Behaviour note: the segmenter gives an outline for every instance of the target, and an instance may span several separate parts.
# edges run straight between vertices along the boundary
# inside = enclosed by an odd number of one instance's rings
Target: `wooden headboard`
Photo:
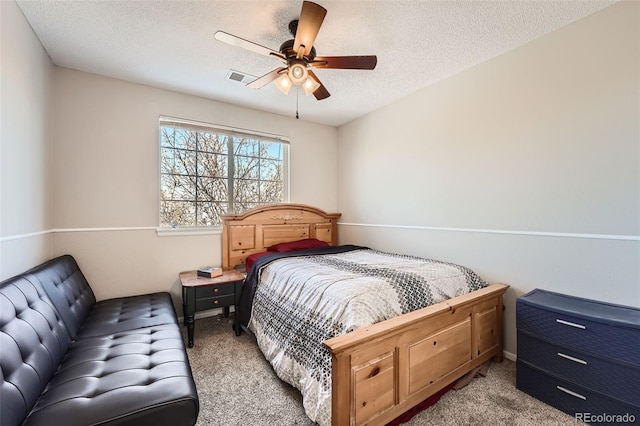
[[[222,248],[222,268],[229,268],[245,263],[247,257],[253,253],[264,252],[269,247],[275,244],[309,238],[314,238],[325,241],[331,245],[337,245],[337,219],[342,215],[338,213],[327,213],[317,208],[306,205],[285,203],[259,207],[240,214],[232,214],[222,215],[223,225]]]

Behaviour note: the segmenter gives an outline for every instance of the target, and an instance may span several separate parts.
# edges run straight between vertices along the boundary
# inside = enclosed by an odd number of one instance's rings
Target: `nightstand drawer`
[[[234,294],[217,297],[198,299],[196,301],[196,311],[200,311],[222,307],[226,307],[235,304],[235,299]]]
[[[611,396],[624,402],[640,407],[640,368],[617,363],[613,361],[578,352],[537,339],[518,329],[518,360],[529,364],[540,370],[560,378]]]
[[[232,296],[235,292],[235,283],[229,283],[227,284],[220,284],[207,286],[197,287],[195,290],[196,295],[196,299],[222,296],[231,294]]]
[[[517,329],[534,336],[542,337],[546,340],[562,346],[584,353],[589,353],[631,364],[640,367],[640,330],[636,328],[608,325],[608,319],[595,317],[591,320],[583,316],[572,315],[568,313],[544,309],[533,304],[523,302],[520,297],[517,301]]]
[[[636,419],[640,418],[640,408],[633,406],[584,388],[542,372],[517,359],[516,387],[530,395],[567,413],[573,416],[578,420],[585,420],[585,416],[592,416],[591,419],[597,419],[591,424],[620,424],[621,422],[617,416],[625,416]],[[599,418],[603,419],[600,423]]]

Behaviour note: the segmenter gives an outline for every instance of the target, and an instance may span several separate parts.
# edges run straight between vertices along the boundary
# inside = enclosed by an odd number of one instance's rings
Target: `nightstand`
[[[197,312],[217,308],[223,308],[223,313],[226,318],[229,314],[229,306],[235,305],[240,296],[244,279],[244,275],[235,269],[225,269],[221,276],[210,278],[202,277],[198,276],[196,271],[191,271],[181,272],[179,276],[182,286],[182,290],[184,321],[188,331],[188,347],[194,347],[194,336],[195,314]],[[235,330],[237,335],[239,330]]]

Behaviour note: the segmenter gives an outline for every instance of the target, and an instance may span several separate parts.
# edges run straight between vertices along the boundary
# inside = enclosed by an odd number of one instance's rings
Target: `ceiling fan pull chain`
[[[299,88],[296,88],[296,119],[299,119],[298,109],[299,95]]]

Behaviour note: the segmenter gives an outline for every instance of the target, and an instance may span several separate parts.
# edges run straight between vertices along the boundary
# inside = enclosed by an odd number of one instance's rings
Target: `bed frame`
[[[502,362],[502,331],[503,295],[508,286],[504,284],[493,284],[486,288],[327,340],[324,344],[332,354],[332,425],[384,425],[480,365],[493,358],[497,362]],[[317,238],[335,246],[337,242],[337,219],[342,215],[338,213],[330,214],[314,207],[300,204],[280,204],[257,208],[241,214],[223,216],[223,267],[233,267],[243,263],[250,254],[264,251],[273,244],[305,238]]]

